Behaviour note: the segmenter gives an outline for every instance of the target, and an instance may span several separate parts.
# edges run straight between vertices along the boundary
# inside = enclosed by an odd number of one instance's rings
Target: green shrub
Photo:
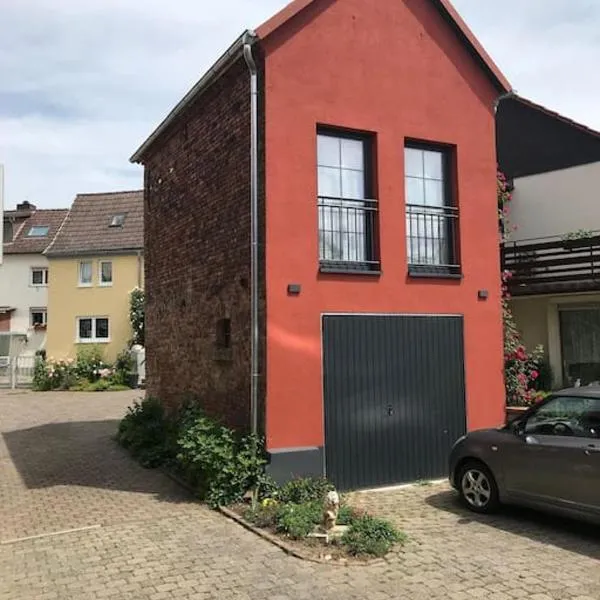
[[[138,344],[144,347],[145,343],[145,294],[143,290],[136,288],[130,293],[130,310],[129,314],[131,327],[133,332],[133,337],[131,341],[132,346]]]
[[[103,351],[101,347],[97,345],[85,345],[77,349],[77,357],[75,365],[75,373],[78,378],[93,382],[99,380],[103,372],[107,375],[110,370],[110,365],[104,362]]]
[[[255,508],[248,508],[244,513],[244,518],[259,528],[275,528],[277,521],[277,517],[280,507],[276,504],[270,504],[264,505],[260,504]]]
[[[360,556],[369,555],[379,557],[385,556],[390,550],[395,543],[403,542],[406,538],[404,534],[398,531],[388,522],[368,515],[365,515],[353,520],[348,530],[342,538],[341,542],[346,548],[349,554],[356,556]]]
[[[343,504],[340,507],[338,514],[337,523],[339,525],[351,525],[355,520],[360,518],[364,516],[364,512],[347,505]]]
[[[135,458],[144,466],[150,468],[159,466],[174,455],[172,425],[167,418],[162,403],[154,398],[148,398],[140,402],[134,402],[133,406],[128,409],[127,413],[120,423],[118,428],[117,439],[122,446],[128,449]]]
[[[323,502],[328,492],[333,490],[334,486],[324,478],[299,478],[290,481],[281,487],[277,494],[277,498],[284,503],[302,504],[313,501]]]
[[[72,359],[58,361],[50,360],[46,361],[42,357],[38,356],[35,360],[33,379],[32,385],[34,390],[38,391],[61,390],[67,390],[78,381]]]
[[[277,512],[276,528],[278,532],[283,533],[293,539],[303,539],[322,521],[323,507],[322,503],[315,501],[299,504],[292,503],[286,504],[282,504]]]
[[[46,362],[40,355],[35,358],[32,386],[35,391],[48,391],[52,389],[52,382],[47,369]]]
[[[130,378],[133,371],[133,358],[128,350],[122,350],[117,357],[114,367],[114,372],[111,378],[113,383],[117,385],[125,386],[129,389]]]
[[[197,486],[199,494],[213,507],[230,504],[240,501],[248,490],[255,489],[266,463],[264,456],[262,440],[255,436],[249,436],[238,439],[232,430],[222,426],[204,416],[191,415],[188,410],[181,420],[179,437],[177,443],[179,451],[176,458],[187,475]]]

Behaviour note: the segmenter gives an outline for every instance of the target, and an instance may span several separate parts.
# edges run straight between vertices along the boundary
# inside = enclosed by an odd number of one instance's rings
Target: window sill
[[[110,343],[111,339],[77,339],[75,343],[78,344],[105,344]]]
[[[113,283],[111,282],[109,283],[100,283],[99,282],[98,287],[112,287],[113,285]]]
[[[91,283],[87,284],[83,283],[79,283],[77,287],[80,288],[90,288],[94,286]]]
[[[462,280],[464,276],[462,273],[454,271],[450,268],[446,269],[433,267],[409,266],[408,273],[408,277],[416,279],[434,279],[457,280]]]
[[[370,276],[379,277],[382,273],[380,263],[371,264],[365,263],[353,263],[331,262],[321,262],[319,266],[319,272],[322,274],[334,274],[364,276]]]
[[[36,288],[47,288],[48,286],[48,284],[37,284],[32,283],[29,287]]]

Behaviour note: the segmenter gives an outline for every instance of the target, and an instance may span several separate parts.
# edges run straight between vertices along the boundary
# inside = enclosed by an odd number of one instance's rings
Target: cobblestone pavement
[[[67,394],[0,393],[0,600],[130,599],[145,600],[214,598],[219,599],[321,600],[344,598],[378,600],[396,599],[509,600],[514,598],[588,600],[600,600],[600,529],[510,509],[493,518],[476,517],[462,510],[445,484],[354,494],[353,501],[395,521],[411,537],[408,545],[377,566],[344,568],[299,561],[223,517],[192,501],[186,493],[159,472],[140,469],[111,439],[118,420],[137,393]]]

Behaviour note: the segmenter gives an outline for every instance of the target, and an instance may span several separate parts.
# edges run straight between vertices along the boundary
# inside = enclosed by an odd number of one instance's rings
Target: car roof
[[[586,387],[569,388],[562,390],[554,392],[553,395],[568,396],[577,397],[596,398],[600,398],[600,386],[584,386]]]

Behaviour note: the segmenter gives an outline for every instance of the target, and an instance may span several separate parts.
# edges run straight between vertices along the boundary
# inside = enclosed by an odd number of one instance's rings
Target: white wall
[[[17,308],[11,315],[11,332],[28,334],[29,340],[25,349],[26,353],[33,353],[45,346],[46,331],[34,331],[30,326],[30,308],[36,308],[47,307],[47,287],[31,286],[31,267],[48,267],[48,261],[46,257],[40,254],[20,255],[13,255],[5,253],[3,263],[0,267],[0,301],[2,305]]]
[[[510,237],[510,241],[519,241],[534,238],[562,235],[566,233],[582,229],[589,230],[600,230],[600,162],[542,174],[514,179],[515,188],[511,205],[510,223],[519,227]]]

